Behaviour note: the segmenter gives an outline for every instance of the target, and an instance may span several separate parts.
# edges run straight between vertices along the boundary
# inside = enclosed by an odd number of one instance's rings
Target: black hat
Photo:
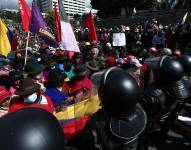
[[[64,138],[63,131],[59,123],[55,117],[50,113],[44,110],[37,108],[26,108],[28,109],[23,109],[9,114],[1,118],[0,119],[0,132],[2,137],[3,137],[0,141],[1,149],[4,150],[13,150],[11,149],[18,150],[58,150],[62,149],[64,150]]]
[[[99,71],[100,70],[99,65],[99,64],[96,60],[92,60],[92,61],[86,63],[88,69],[90,69],[92,71]]]
[[[44,53],[41,57],[42,59],[42,64],[47,67],[52,67],[56,65],[56,63],[49,55],[45,54]]]
[[[28,78],[21,80],[21,82],[19,83],[19,87],[16,91],[15,93],[16,95],[20,95],[23,96],[32,94],[36,92],[40,89],[40,85],[36,83],[30,78]]]
[[[57,69],[54,69],[49,72],[48,79],[49,82],[65,82],[63,81],[67,78],[66,74],[64,74],[61,70],[56,68]]]
[[[160,61],[158,65],[159,68],[157,68],[157,72],[156,76],[157,74],[157,79],[163,83],[175,82],[180,80],[184,74],[184,70],[183,67],[180,62],[177,61],[167,56],[163,56]]]
[[[183,65],[185,74],[187,74],[191,73],[191,56],[187,55],[182,55],[184,56],[177,57],[176,61],[177,60],[178,61]]]
[[[43,71],[45,68],[45,66],[36,62],[37,61],[31,61],[27,63],[25,69],[26,73],[31,74],[29,75],[34,74],[38,74],[42,72],[43,72]]]
[[[9,74],[10,81],[11,83],[15,81],[23,79],[23,73],[20,71],[11,71]]]
[[[87,75],[88,73],[87,66],[84,64],[79,64],[75,67],[74,72],[77,77],[83,77]]]

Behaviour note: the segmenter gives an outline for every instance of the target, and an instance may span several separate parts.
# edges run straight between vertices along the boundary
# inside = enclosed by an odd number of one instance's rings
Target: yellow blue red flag
[[[67,107],[65,108],[61,111],[56,114],[55,115],[61,124],[64,131],[64,134],[66,139],[70,139],[74,137],[80,133],[83,129],[85,127],[86,123],[91,117],[94,113],[98,111],[100,107],[100,102],[98,96],[99,95],[95,95],[90,98],[81,102],[75,104]]]
[[[87,115],[91,115],[98,111],[98,110],[100,107],[100,102],[98,96],[99,95],[94,95],[96,96],[93,96],[89,99],[83,101],[67,107],[65,108],[61,111],[55,114],[56,118],[61,121],[64,120],[68,120],[76,118],[80,118],[85,116]]]

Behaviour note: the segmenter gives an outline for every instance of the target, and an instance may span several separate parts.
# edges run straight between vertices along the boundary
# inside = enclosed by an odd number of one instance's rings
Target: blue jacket
[[[51,98],[55,106],[60,106],[64,105],[64,101],[68,98],[68,94],[66,93],[60,92],[58,89],[54,88],[48,88],[45,93],[47,95]]]

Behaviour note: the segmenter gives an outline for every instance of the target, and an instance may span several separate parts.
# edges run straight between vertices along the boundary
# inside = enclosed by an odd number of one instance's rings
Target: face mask
[[[27,96],[29,97],[24,98],[24,102],[29,103],[34,103],[36,101],[37,97],[37,93],[34,93],[34,94]]]

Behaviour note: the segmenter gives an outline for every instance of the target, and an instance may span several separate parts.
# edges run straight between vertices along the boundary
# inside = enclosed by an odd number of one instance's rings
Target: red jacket
[[[144,82],[143,80],[144,84],[143,82],[144,85],[144,88],[147,88],[149,86],[150,76],[151,69],[147,64],[143,64],[141,68],[141,74],[143,77]]]
[[[110,67],[112,67],[116,66],[116,58],[112,56],[109,56],[107,60]]]
[[[32,104],[26,103],[22,100],[18,98],[19,99],[14,99],[11,103],[9,110],[9,112],[13,112],[17,110],[23,109],[24,108],[33,107],[40,108],[46,110],[51,113],[55,112],[55,109],[53,105],[52,101],[49,97],[45,95],[41,95],[41,101],[38,103],[30,103]]]
[[[143,64],[141,68],[141,73],[143,77],[144,81],[144,88],[146,88],[152,83],[156,80],[156,76],[155,75],[152,71],[152,70],[147,64]]]

